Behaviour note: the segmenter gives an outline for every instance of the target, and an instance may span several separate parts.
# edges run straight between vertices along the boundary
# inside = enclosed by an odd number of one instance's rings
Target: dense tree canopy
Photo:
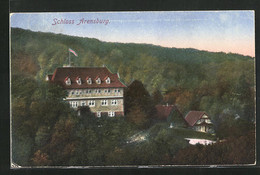
[[[11,98],[12,120],[12,156],[14,162],[20,165],[98,165],[170,164],[199,164],[209,155],[208,162],[219,162],[223,157],[226,163],[251,163],[254,158],[254,143],[252,132],[246,132],[254,130],[255,114],[255,91],[254,58],[230,53],[200,51],[195,49],[187,49],[167,48],[146,44],[129,44],[102,42],[96,39],[84,38],[48,33],[34,32],[16,28],[11,28]],[[70,57],[74,66],[101,66],[105,65],[114,73],[118,72],[122,81],[126,83],[128,87],[125,92],[125,103],[126,117],[112,118],[95,118],[88,108],[80,109],[82,115],[78,116],[76,111],[72,110],[62,99],[68,94],[61,87],[44,82],[46,74],[52,74],[55,69],[68,63],[68,48],[74,48],[80,57]],[[166,103],[175,104],[184,116],[190,110],[206,111],[213,120],[217,136],[221,139],[230,139],[226,142],[206,147],[189,147],[183,137],[198,136],[201,133],[179,129],[169,130],[168,125],[153,124],[156,113],[154,105]],[[141,143],[126,144],[128,139],[141,130],[146,131],[149,139]],[[177,123],[181,117],[180,113],[173,113],[169,121]],[[235,156],[242,151],[242,156]],[[185,136],[181,133],[189,133]],[[202,136],[208,138],[207,134]]]

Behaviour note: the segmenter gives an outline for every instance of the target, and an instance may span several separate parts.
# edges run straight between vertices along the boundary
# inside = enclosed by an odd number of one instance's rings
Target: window
[[[109,76],[106,80],[106,83],[109,84],[110,84],[110,80]]]
[[[109,111],[108,114],[109,117],[114,117],[115,116],[115,112],[113,111]]]
[[[105,89],[104,92],[106,93],[110,93],[112,91],[109,89]]]
[[[95,106],[95,101],[93,100],[89,100],[88,103],[89,106],[91,107]]]
[[[65,80],[66,85],[71,85],[71,81],[69,77],[66,77]]]
[[[101,90],[100,89],[96,89],[95,91],[96,95],[97,93],[101,93]]]
[[[81,101],[81,106],[86,106],[86,101]]]
[[[101,84],[101,82],[100,78],[97,78],[96,81],[97,84]]]
[[[101,117],[101,112],[97,112],[97,117]]]
[[[87,92],[85,93],[90,94],[91,92],[91,90],[89,89],[85,91]]]
[[[118,105],[118,100],[111,100],[111,105]]]
[[[77,101],[73,101],[72,103],[72,107],[75,108],[79,107],[78,106],[78,102]]]
[[[78,95],[79,95],[79,91],[76,91],[75,94]]]
[[[108,104],[108,100],[101,100],[101,106],[107,106]]]
[[[71,95],[74,95],[74,91],[71,91]]]
[[[87,82],[88,84],[92,84],[92,82],[91,78],[87,78]]]
[[[115,89],[115,93],[120,93],[120,89]]]
[[[76,80],[77,84],[80,85],[81,85],[81,78],[77,77]]]
[[[205,119],[206,124],[207,123],[211,123],[210,119]]]

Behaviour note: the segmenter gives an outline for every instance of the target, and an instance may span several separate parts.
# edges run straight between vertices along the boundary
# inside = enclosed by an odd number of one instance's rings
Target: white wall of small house
[[[206,115],[204,114],[201,119],[199,119],[196,123],[196,124],[200,124],[204,122],[208,124],[212,124],[212,122],[210,118]]]
[[[200,126],[194,126],[193,129],[200,132],[209,132],[209,131],[211,127],[212,126],[202,125]]]

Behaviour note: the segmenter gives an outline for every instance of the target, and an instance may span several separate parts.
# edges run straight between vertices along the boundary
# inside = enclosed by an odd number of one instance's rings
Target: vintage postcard
[[[194,166],[250,166],[256,164],[256,148],[255,129],[256,125],[255,104],[256,95],[255,68],[255,22],[254,11],[175,11],[147,12],[89,12],[57,13],[10,13],[10,115],[10,134],[11,138],[10,149],[11,168],[60,168],[147,167]]]

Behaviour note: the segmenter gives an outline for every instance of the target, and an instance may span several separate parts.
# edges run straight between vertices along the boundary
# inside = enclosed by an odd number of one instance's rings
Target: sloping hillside
[[[177,104],[182,112],[185,113],[189,110],[204,110],[213,115],[219,114],[225,110],[232,111],[241,115],[246,111],[252,111],[254,107],[254,58],[236,54],[216,53],[191,49],[166,48],[147,44],[127,44],[103,42],[96,39],[70,36],[59,34],[36,32],[16,28],[12,28],[11,33],[11,52],[12,74],[23,74],[43,80],[48,73],[52,73],[56,67],[68,64],[68,48],[72,48],[78,53],[79,57],[71,56],[71,60],[75,66],[103,66],[104,64],[113,72],[119,72],[121,78],[127,85],[136,79],[141,81],[150,93],[158,89],[165,94],[165,102]]]

